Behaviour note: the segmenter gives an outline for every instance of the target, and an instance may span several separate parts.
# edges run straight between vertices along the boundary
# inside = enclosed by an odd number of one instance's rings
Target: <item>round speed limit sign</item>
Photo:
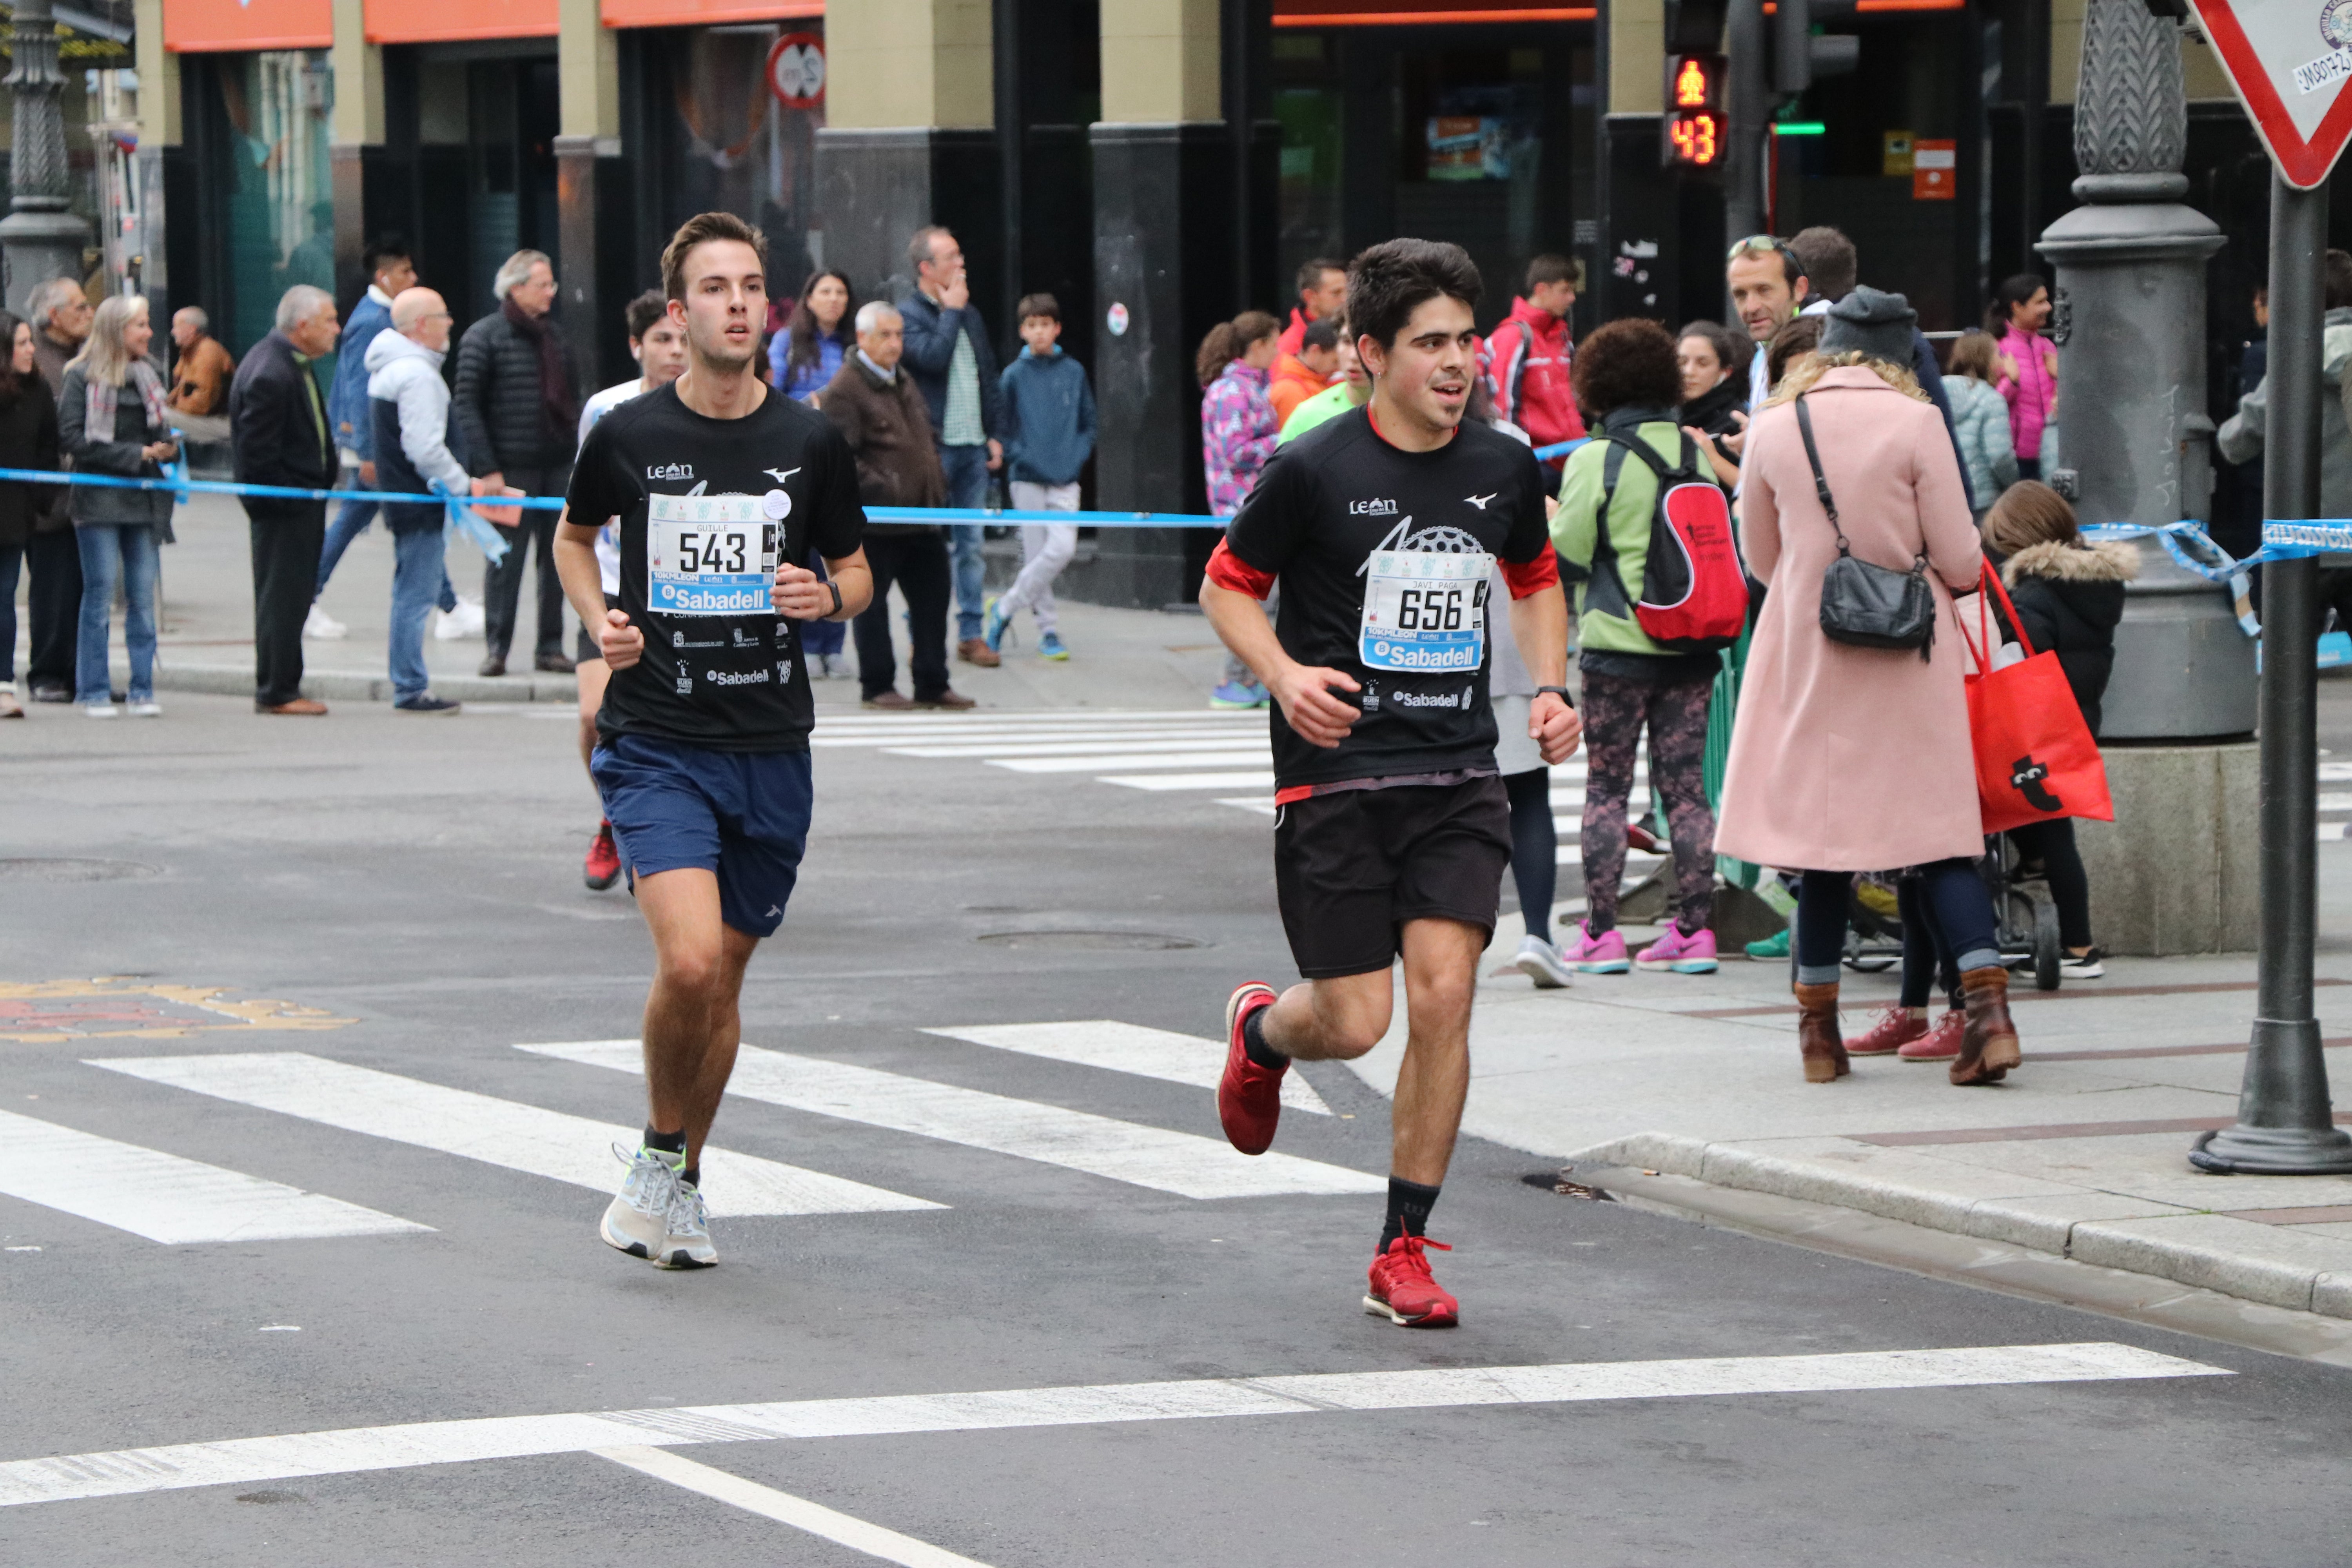
[[[767,59],[767,79],[771,92],[786,109],[806,110],[821,108],[824,98],[825,59],[822,37],[813,32],[794,32],[777,38]]]

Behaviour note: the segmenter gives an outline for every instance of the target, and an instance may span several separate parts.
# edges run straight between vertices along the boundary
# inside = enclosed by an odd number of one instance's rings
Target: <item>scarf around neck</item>
[[[562,342],[543,317],[533,317],[510,299],[502,303],[501,312],[536,348],[539,364],[540,395],[547,429],[551,436],[568,440],[577,427],[581,408],[570,387]]]
[[[88,375],[85,384],[85,426],[88,438],[109,443],[114,440],[119,388]],[[142,358],[131,363],[131,382],[138,389],[150,426],[160,432],[167,427],[162,379],[151,363]]]

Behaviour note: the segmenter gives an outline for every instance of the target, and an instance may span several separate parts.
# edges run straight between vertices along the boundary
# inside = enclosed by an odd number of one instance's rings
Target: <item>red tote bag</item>
[[[1965,683],[1983,827],[1988,834],[2065,816],[2113,821],[2113,807],[2102,759],[2054,650],[2034,651],[1997,573],[1984,566],[1979,600],[1981,639],[1969,637],[1963,622],[1959,629],[1977,667]],[[2027,658],[2002,668],[1990,668],[1995,643],[1986,595],[1997,595]]]

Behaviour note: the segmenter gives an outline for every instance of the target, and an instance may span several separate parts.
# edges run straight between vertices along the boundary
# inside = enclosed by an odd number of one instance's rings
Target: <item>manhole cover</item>
[[[1193,939],[1171,934],[1112,931],[1039,931],[985,933],[976,938],[979,942],[1003,947],[1092,951],[1153,951],[1199,948],[1205,944]]]
[[[23,880],[71,883],[152,878],[162,875],[162,868],[139,862],[88,858],[0,858],[0,880]]]

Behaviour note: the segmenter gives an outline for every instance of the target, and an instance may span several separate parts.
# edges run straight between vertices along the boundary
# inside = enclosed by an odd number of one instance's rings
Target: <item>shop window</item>
[[[333,289],[333,214],[329,153],[332,92],[328,57],[323,51],[271,51],[215,57],[218,105],[225,121],[214,170],[224,199],[228,268],[224,278],[227,347],[240,355],[274,328],[278,300],[294,284]]]
[[[803,277],[824,261],[809,234],[814,213],[814,134],[824,122],[824,109],[787,109],[771,90],[768,68],[771,51],[784,33],[819,32],[812,22],[730,25],[647,32],[646,109],[656,143],[655,232],[665,237],[696,212],[726,209],[758,226],[770,240],[770,289],[781,300],[796,292]]]

